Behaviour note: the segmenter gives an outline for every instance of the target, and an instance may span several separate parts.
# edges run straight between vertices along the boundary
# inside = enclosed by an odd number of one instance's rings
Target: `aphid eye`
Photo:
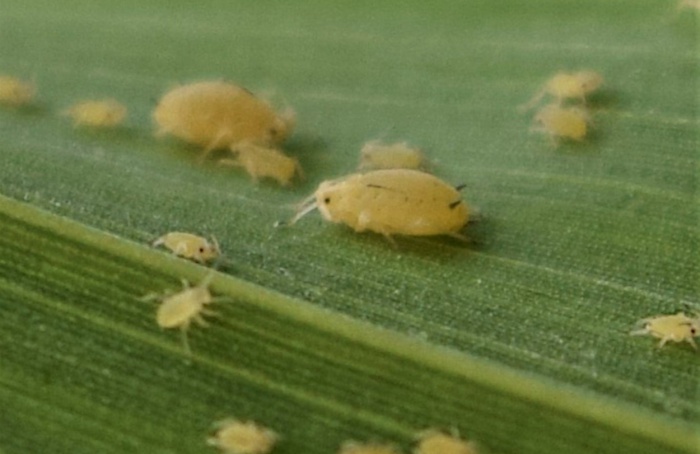
[[[695,328],[691,328],[690,333],[693,335],[695,335],[697,331]]]
[[[204,253],[205,252],[205,248],[204,247],[200,247],[199,250],[200,253]]]
[[[330,197],[326,197],[325,199],[324,197],[324,204],[329,204],[331,200]]]
[[[269,131],[270,136],[274,137],[277,136],[278,132],[276,128],[270,128]]]

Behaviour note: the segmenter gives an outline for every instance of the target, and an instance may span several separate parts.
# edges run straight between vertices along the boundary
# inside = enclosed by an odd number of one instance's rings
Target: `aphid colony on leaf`
[[[273,431],[252,421],[241,421],[234,419],[225,419],[214,424],[215,434],[207,439],[207,444],[217,447],[225,454],[266,454],[271,451],[278,439],[278,435]]]
[[[553,76],[537,94],[527,103],[519,108],[526,111],[538,104],[547,94],[555,99],[540,109],[533,118],[537,126],[531,129],[549,134],[551,141],[556,145],[560,139],[582,141],[588,132],[590,121],[590,116],[585,108],[586,96],[599,88],[603,82],[602,76],[597,72],[585,70],[573,73],[560,72]],[[571,106],[571,101],[578,102],[578,106]]]
[[[160,295],[146,295],[143,300],[161,299],[161,303],[157,310],[156,321],[161,328],[181,328],[183,345],[187,354],[191,354],[187,333],[190,325],[193,321],[202,326],[208,326],[202,315],[212,316],[216,314],[204,307],[216,301],[207,287],[215,274],[211,273],[198,285],[192,288],[186,280],[182,280],[183,288],[180,292],[170,292]]]
[[[387,144],[383,144],[378,141],[371,141],[364,144],[360,152],[360,162],[357,170],[397,169],[395,168],[416,169],[423,169],[425,166],[425,157],[420,149],[409,147],[406,142]]]
[[[322,182],[313,195],[303,201],[297,213],[291,221],[292,225],[312,210],[318,209],[326,220],[347,225],[357,232],[371,231],[382,234],[391,241],[391,234],[420,236],[447,235],[461,239],[466,238],[458,232],[467,224],[469,213],[467,206],[462,199],[458,187],[454,187],[430,174],[411,169],[390,169],[354,174],[341,178]]]
[[[205,81],[179,86],[163,95],[153,113],[153,118],[157,126],[156,136],[171,134],[187,142],[203,147],[205,156],[214,149],[224,149],[236,144],[248,142],[263,146],[273,147],[282,143],[291,133],[295,125],[296,116],[293,110],[288,109],[280,113],[275,112],[269,104],[242,87],[221,81]]]
[[[690,344],[693,348],[698,349],[693,337],[700,336],[700,316],[690,317],[682,312],[672,315],[662,315],[646,318],[638,322],[641,328],[631,332],[630,335],[650,335],[660,339],[659,348],[663,347],[667,342],[672,341],[677,343],[686,342]]]
[[[0,75],[0,104],[3,104],[14,107],[19,107],[28,104],[33,100],[36,90],[35,85],[12,76],[6,76]]]
[[[170,250],[176,255],[202,263],[218,258],[221,253],[218,243],[214,237],[211,242],[205,238],[190,233],[178,232],[170,232],[155,240],[152,245],[155,247],[163,245]]]
[[[64,111],[63,114],[72,118],[75,126],[84,126],[102,128],[114,127],[120,125],[126,117],[127,113],[127,109],[124,105],[113,99],[105,99],[101,100],[90,100],[77,103]]]

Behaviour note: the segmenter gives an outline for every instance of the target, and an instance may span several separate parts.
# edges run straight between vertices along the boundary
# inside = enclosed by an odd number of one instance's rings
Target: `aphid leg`
[[[228,134],[230,134],[228,130],[224,129],[217,134],[210,142],[205,148],[198,158],[198,163],[202,163],[216,147],[219,141]]]
[[[632,331],[628,334],[635,336],[647,335],[650,332],[646,329],[639,329],[637,330]]]
[[[536,105],[537,105],[547,92],[546,88],[547,87],[543,88],[537,93],[527,102],[517,107],[517,110],[522,113],[526,112],[531,109]]]
[[[456,232],[453,232],[446,234],[450,237],[465,243],[471,243],[472,241],[466,236],[460,233]]]
[[[670,336],[666,336],[661,339],[661,340],[658,344],[658,348],[662,348],[668,341],[672,339]]]
[[[696,351],[698,348],[696,343],[692,337],[687,337],[686,340]]]
[[[187,356],[190,357],[192,356],[192,352],[189,343],[187,329],[188,331],[189,324],[186,324],[181,327],[181,337],[184,349]]]
[[[396,242],[393,237],[389,234],[385,232],[382,232],[382,234],[387,241],[389,242],[394,249],[398,249],[398,246]]]
[[[164,237],[160,237],[153,242],[152,245],[153,247],[157,247],[163,245],[165,242],[165,237],[163,236]]]

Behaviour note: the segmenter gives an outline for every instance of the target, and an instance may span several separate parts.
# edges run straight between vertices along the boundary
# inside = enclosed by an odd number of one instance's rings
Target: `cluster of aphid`
[[[587,135],[591,120],[590,114],[586,106],[586,97],[598,89],[604,83],[601,75],[593,71],[580,71],[573,73],[562,72],[555,75],[545,83],[544,87],[527,103],[519,108],[524,111],[534,108],[546,97],[552,98],[551,102],[540,108],[535,115],[533,130],[546,133],[555,145],[562,139],[577,141],[582,141]]]
[[[207,439],[207,444],[217,447],[225,454],[268,454],[280,438],[274,431],[251,421],[241,421],[234,419],[226,419],[214,424],[215,433]],[[464,441],[455,431],[446,432],[438,429],[428,429],[418,433],[412,454],[478,454],[476,443]],[[392,443],[347,441],[342,444],[336,454],[402,454],[401,448]]]

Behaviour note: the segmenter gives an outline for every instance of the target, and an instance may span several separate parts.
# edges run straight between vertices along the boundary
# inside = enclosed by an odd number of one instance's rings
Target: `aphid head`
[[[296,125],[296,112],[291,108],[287,108],[277,115],[269,132],[270,136],[270,140],[274,143],[279,144],[285,141],[292,132]]]
[[[330,212],[332,208],[331,204],[337,196],[335,189],[335,186],[340,182],[344,180],[342,179],[323,181],[319,186],[315,193],[308,197],[300,204],[294,217],[290,220],[290,224],[294,224],[301,218],[313,210],[318,209],[326,220],[332,220],[332,216]]]
[[[601,75],[594,71],[581,71],[576,74],[576,76],[585,94],[594,91],[602,85],[603,79]]]
[[[203,261],[208,261],[217,258],[220,254],[220,250],[218,242],[213,236],[211,242],[204,240],[198,247],[198,253]]]

